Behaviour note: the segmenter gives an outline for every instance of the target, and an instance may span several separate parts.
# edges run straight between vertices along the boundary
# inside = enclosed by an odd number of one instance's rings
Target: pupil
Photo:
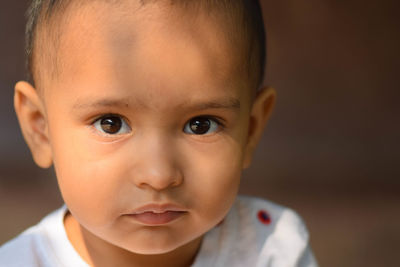
[[[104,131],[105,132],[111,134],[117,133],[121,128],[122,124],[122,122],[120,118],[116,117],[106,117],[101,120],[101,126]]]
[[[205,118],[197,118],[190,121],[190,127],[193,132],[197,134],[205,134],[210,128],[210,120]]]

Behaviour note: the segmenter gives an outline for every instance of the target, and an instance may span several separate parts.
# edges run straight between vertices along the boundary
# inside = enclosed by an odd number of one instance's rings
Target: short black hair
[[[231,25],[235,30],[235,34],[239,34],[244,41],[245,45],[244,59],[248,70],[248,74],[254,83],[254,86],[258,87],[263,83],[266,61],[266,36],[262,14],[262,10],[258,0],[164,0],[169,1],[171,5],[179,5],[184,8],[190,10],[199,10],[216,11],[225,15],[229,18]],[[48,53],[48,51],[40,51],[43,47],[37,47],[38,30],[39,26],[45,28],[56,24],[60,17],[73,1],[76,4],[85,3],[75,0],[32,0],[26,14],[27,18],[26,31],[25,31],[28,80],[34,84],[36,79],[35,74],[36,65],[34,58],[35,53]],[[143,5],[149,2],[157,2],[162,0],[115,0],[112,2],[135,1],[139,1]],[[57,38],[48,38],[45,42],[57,42]],[[54,46],[57,44],[48,44]]]

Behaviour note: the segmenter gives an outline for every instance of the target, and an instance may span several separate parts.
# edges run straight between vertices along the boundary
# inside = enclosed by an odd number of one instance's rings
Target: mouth
[[[176,220],[188,213],[188,211],[182,208],[175,205],[167,204],[162,205],[156,204],[149,204],[151,205],[146,205],[134,210],[134,211],[125,215],[130,218],[144,225],[150,226],[154,226],[167,224]]]

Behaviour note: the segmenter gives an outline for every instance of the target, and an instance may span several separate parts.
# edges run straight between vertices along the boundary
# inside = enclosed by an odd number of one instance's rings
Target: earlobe
[[[249,167],[251,163],[253,153],[262,135],[264,129],[269,119],[275,104],[276,98],[276,93],[275,89],[269,87],[265,87],[259,91],[254,101],[251,112],[250,117],[249,128],[247,142],[245,150],[245,154],[243,164],[244,169]]]
[[[39,166],[46,169],[52,165],[52,157],[50,144],[48,134],[47,120],[45,115],[43,103],[34,87],[27,82],[21,81],[15,85],[14,100],[14,106],[22,132],[25,140],[29,147],[35,162]]]

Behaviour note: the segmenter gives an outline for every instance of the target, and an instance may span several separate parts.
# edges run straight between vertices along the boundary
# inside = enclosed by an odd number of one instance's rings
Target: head
[[[61,192],[71,214],[72,221],[81,227],[81,234],[85,240],[97,240],[137,254],[159,254],[168,253],[194,242],[223,219],[233,202],[239,186],[241,171],[250,165],[252,154],[270,114],[275,98],[275,92],[269,88],[259,89],[263,79],[265,48],[261,12],[256,1],[187,1],[181,0],[71,1],[34,1],[27,28],[28,59],[32,82],[18,82],[15,89],[15,106],[22,130],[36,163],[45,168],[54,165]],[[136,214],[144,209],[148,211],[141,218]],[[162,212],[160,216],[153,215],[155,211]]]

